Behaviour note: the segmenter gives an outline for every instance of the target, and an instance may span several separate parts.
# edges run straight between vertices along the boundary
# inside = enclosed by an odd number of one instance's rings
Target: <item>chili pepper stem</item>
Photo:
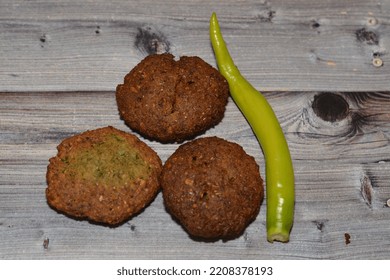
[[[264,154],[266,166],[266,189],[267,211],[267,240],[271,242],[275,241],[288,242],[293,222],[294,208],[294,176],[292,162],[287,143],[280,125],[276,116],[272,108],[263,95],[259,92],[243,77],[238,69],[235,65],[230,55],[222,36],[216,15],[217,14],[213,13],[210,20],[210,37],[216,58],[219,70],[228,82],[231,96],[245,117],[252,128],[260,144]]]

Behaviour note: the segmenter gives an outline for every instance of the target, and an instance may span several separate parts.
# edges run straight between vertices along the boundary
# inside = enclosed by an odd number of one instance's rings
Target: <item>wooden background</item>
[[[390,1],[370,0],[342,1],[338,0],[186,1],[34,1],[0,0],[0,259],[301,259],[390,259],[390,253],[390,76]],[[296,214],[290,242],[269,244],[266,240],[265,217],[266,200],[258,217],[239,238],[226,242],[201,242],[191,239],[164,209],[161,194],[140,214],[119,227],[111,228],[74,220],[57,213],[48,207],[44,193],[46,186],[45,176],[48,159],[56,154],[56,146],[65,138],[86,130],[111,125],[130,132],[118,115],[114,93],[116,85],[121,82],[125,74],[149,53],[172,52],[175,56],[196,55],[216,67],[208,35],[208,23],[212,10],[217,13],[223,33],[235,61],[242,72],[268,99],[280,120],[290,146],[296,174]],[[216,135],[241,144],[247,152],[255,157],[264,176],[264,159],[253,133],[231,99],[223,121],[204,135]],[[165,145],[144,140],[157,151],[163,161],[178,147],[174,144]]]

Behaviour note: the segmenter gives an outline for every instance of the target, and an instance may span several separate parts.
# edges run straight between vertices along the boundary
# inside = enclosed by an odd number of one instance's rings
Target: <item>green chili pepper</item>
[[[216,14],[213,13],[210,20],[210,37],[219,70],[228,82],[231,96],[247,120],[254,132],[261,146],[265,158],[266,170],[266,193],[267,215],[267,240],[271,242],[275,241],[288,242],[293,222],[294,214],[294,175],[292,162],[289,149],[281,127],[273,110],[263,95],[258,91],[243,77],[238,69],[235,65],[230,55],[222,36]]]

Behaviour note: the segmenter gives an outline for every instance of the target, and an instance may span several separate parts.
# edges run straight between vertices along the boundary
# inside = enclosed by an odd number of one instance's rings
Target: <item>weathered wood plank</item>
[[[351,1],[326,0],[322,1],[281,0],[263,1],[128,1],[39,1],[5,0],[0,2],[0,259],[103,259],[193,258],[202,259],[308,259],[390,259],[390,208],[385,205],[390,197],[390,94],[389,69],[390,27],[390,1],[357,0]],[[265,94],[279,117],[291,149],[296,175],[296,218],[290,242],[286,244],[268,244],[265,237],[265,201],[258,217],[240,238],[227,242],[204,243],[192,240],[164,209],[161,193],[147,209],[120,227],[108,228],[70,219],[48,208],[44,193],[46,186],[45,175],[49,157],[56,154],[56,147],[62,139],[86,130],[109,125],[128,131],[118,115],[113,91],[126,73],[148,53],[168,51],[176,55],[198,55],[215,66],[215,62],[208,38],[208,21],[211,11],[217,11],[225,37],[236,63],[251,82]],[[251,130],[231,100],[223,122],[204,135],[218,135],[242,145],[247,152],[255,157],[264,176],[264,160],[259,146]],[[165,145],[145,140],[165,161],[178,145]],[[346,242],[345,233],[350,235],[350,244]],[[47,249],[42,245],[49,239]]]
[[[161,195],[144,211],[120,227],[110,228],[91,224],[85,221],[77,221],[59,214],[48,207],[44,193],[46,186],[45,176],[48,159],[56,154],[56,146],[64,138],[88,129],[111,125],[123,130],[130,131],[119,118],[113,92],[52,92],[0,93],[0,259],[102,259],[146,259],[150,258],[167,259],[274,259],[278,258],[289,259],[388,259],[390,255],[390,208],[385,206],[390,196],[390,151],[388,147],[390,136],[390,93],[334,93],[304,92],[266,92],[266,96],[274,108],[286,133],[294,161],[297,193],[295,222],[290,242],[286,244],[268,244],[265,235],[265,200],[258,218],[246,230],[242,236],[232,241],[208,243],[192,240],[178,224],[174,222],[164,208]],[[260,148],[247,123],[232,101],[230,101],[223,121],[205,135],[216,135],[241,144],[247,152],[255,157],[264,176],[264,161]],[[339,121],[324,121],[318,116],[328,116],[337,104],[327,105],[329,100],[344,100],[349,108]],[[176,144],[165,145],[142,139],[160,154],[163,161],[177,148]],[[345,233],[350,234],[350,243],[346,244]],[[50,239],[47,250],[43,245],[45,239]],[[319,104],[313,110],[313,100],[320,100]],[[335,94],[342,99],[333,99]]]
[[[199,1],[186,2],[174,0],[160,2],[148,1],[95,1],[88,3],[77,1],[58,2],[48,1],[17,1],[5,0],[0,5],[0,91],[74,91],[95,90],[112,91],[125,74],[148,53],[168,51],[176,55],[198,55],[215,66],[215,62],[208,36],[208,21],[212,10],[218,13],[226,41],[237,64],[243,72],[260,90],[309,91],[384,91],[389,89],[390,63],[388,52],[390,48],[390,1],[338,1],[334,0],[318,1]]]

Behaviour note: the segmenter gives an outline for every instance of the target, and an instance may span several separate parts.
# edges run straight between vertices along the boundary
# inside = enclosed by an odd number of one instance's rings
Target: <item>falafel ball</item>
[[[255,219],[258,214],[264,193],[263,182],[259,172],[259,167],[254,158],[246,153],[240,145],[217,137],[207,137],[194,140],[181,145],[168,159],[164,164],[160,182],[162,187],[163,197],[167,210],[179,221],[191,236],[208,239],[230,239],[238,237],[251,222]]]
[[[50,159],[46,175],[48,186],[46,190],[46,196],[49,205],[60,212],[76,218],[87,219],[94,222],[112,225],[120,224],[139,212],[152,201],[160,189],[159,178],[162,168],[161,160],[153,150],[135,136],[109,126],[85,132],[63,140],[57,148],[58,152],[56,156]]]
[[[120,116],[130,128],[140,133],[145,137],[165,143],[181,142],[199,135],[220,122],[223,118],[229,94],[229,89],[227,81],[217,70],[200,58],[195,56],[191,57],[182,56],[177,62],[172,54],[154,54],[146,57],[125,76],[124,83],[117,86],[116,91],[116,98]]]

